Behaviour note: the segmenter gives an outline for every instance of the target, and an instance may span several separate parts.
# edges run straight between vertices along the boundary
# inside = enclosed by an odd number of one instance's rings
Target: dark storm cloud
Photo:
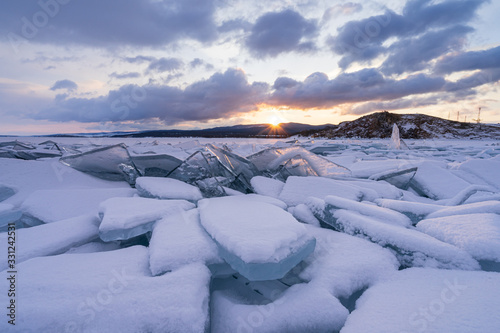
[[[160,58],[152,61],[150,63],[147,70],[149,72],[155,72],[159,73],[166,72],[170,72],[178,70],[183,67],[183,61],[177,58]]]
[[[53,91],[63,89],[69,91],[73,91],[77,89],[78,87],[78,85],[74,82],[70,80],[64,79],[66,80],[60,80],[55,82],[54,85],[49,89]]]
[[[362,20],[351,21],[339,28],[337,36],[330,37],[327,42],[332,50],[336,53],[343,56],[339,64],[343,68],[347,68],[352,62],[368,62],[387,52],[397,53],[396,47],[388,48],[383,45],[389,38],[394,37],[399,39],[402,48],[405,44],[404,39],[415,37],[435,29],[443,29],[470,22],[479,6],[488,0],[447,0],[437,3],[430,0],[409,0],[406,4],[401,15],[387,9],[384,14],[369,17]],[[435,45],[434,35],[428,33],[427,38],[421,36],[420,45],[427,47],[426,41],[431,45]],[[427,53],[427,58],[435,52]]]
[[[422,74],[410,76],[400,80],[386,79],[377,69],[364,69],[353,73],[344,73],[331,80],[323,73],[315,73],[311,75],[302,82],[298,82],[287,78],[278,78],[273,86],[274,90],[270,99],[270,103],[276,105],[285,105],[300,109],[317,108],[330,108],[341,104],[368,101],[378,101],[391,100],[408,96],[440,91],[447,82],[441,77],[430,77]]]
[[[87,0],[83,1],[57,0],[42,0],[40,1],[3,1],[0,13],[0,34],[7,35],[11,42],[16,43],[19,38],[35,42],[65,45],[74,43],[102,47],[139,46],[159,46],[171,43],[183,38],[189,38],[203,42],[213,41],[217,36],[217,27],[214,22],[215,0],[168,0],[164,1],[146,0],[142,1],[132,0]]]
[[[226,118],[257,109],[257,105],[263,101],[269,88],[267,84],[257,82],[250,85],[243,71],[229,68],[226,72],[213,74],[209,79],[196,82],[183,89],[169,86],[149,85],[145,86],[129,85],[123,86],[118,90],[110,91],[108,95],[90,99],[82,98],[71,98],[58,101],[54,106],[39,113],[35,118],[57,121],[99,122],[108,121],[131,121],[147,119],[159,119],[169,126],[184,121],[206,121],[214,119]]]
[[[318,28],[316,22],[312,20],[307,20],[297,12],[289,9],[279,12],[267,13],[258,18],[251,30],[251,32],[246,41],[246,45],[250,52],[259,58],[274,57],[282,53],[296,51],[302,52],[314,50],[315,46],[313,42],[305,39],[312,37],[317,33]]]
[[[482,69],[487,69],[500,68],[500,46],[480,51],[473,51],[465,52],[444,57],[438,61],[435,67],[435,73],[446,74],[455,72]]]

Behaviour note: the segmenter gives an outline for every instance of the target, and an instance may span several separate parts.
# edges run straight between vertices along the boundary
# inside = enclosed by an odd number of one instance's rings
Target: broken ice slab
[[[291,159],[295,158],[298,154],[303,160],[307,161],[308,166],[319,176],[331,178],[342,177],[346,177],[351,175],[350,170],[344,167],[338,165],[307,150],[301,147],[290,147],[288,148],[269,148],[248,157],[248,159],[256,166],[259,171],[268,171],[272,172],[277,170]],[[305,168],[305,172],[309,169]],[[301,176],[305,176],[308,174],[304,174]]]
[[[293,176],[288,178],[280,194],[279,199],[285,202],[289,206],[295,206],[302,203],[305,203],[308,197],[316,197],[322,199],[329,195],[338,195],[353,200],[361,200],[363,196],[363,193],[360,188],[341,181],[322,177],[297,177]]]
[[[471,272],[467,271],[412,268],[396,272],[391,279],[382,281],[366,291],[361,297],[357,303],[356,311],[352,312],[342,329],[342,333],[355,333],[364,332],[377,333],[400,332],[430,332],[434,333],[447,332],[459,333],[484,332],[497,332],[500,327],[500,318],[497,314],[500,307],[500,274],[478,271]]]
[[[369,178],[370,179],[378,181],[385,181],[401,189],[406,190],[408,189],[411,181],[414,177],[418,169],[417,167],[410,167],[412,168],[397,169],[386,171],[371,175]]]
[[[500,201],[496,200],[492,200],[488,201],[484,201],[456,206],[449,207],[445,207],[428,215],[427,218],[433,218],[450,216],[457,215],[463,215],[481,213],[489,213],[500,214]]]
[[[181,160],[173,156],[164,154],[153,155],[135,155],[131,157],[136,167],[140,174],[144,176],[157,177],[165,177],[177,167],[182,164]]]
[[[310,254],[314,249],[316,240],[308,235],[304,225],[299,222],[289,213],[269,203],[242,199],[243,196],[235,196],[200,200],[199,204],[201,224],[219,247],[219,254],[231,267],[250,280],[271,280],[281,278],[291,269]]]
[[[301,176],[305,177],[310,176],[319,176],[317,172],[312,168],[308,161],[304,159],[298,154],[288,160],[283,164],[277,170],[281,177],[280,178],[284,180],[291,176]]]
[[[403,214],[410,218],[412,220],[412,224],[415,224],[426,217],[428,215],[442,209],[446,207],[440,205],[423,203],[398,200],[386,199],[378,199],[374,201],[381,207],[384,207]]]
[[[256,176],[251,179],[251,184],[255,192],[262,195],[278,198],[285,184],[278,180],[262,176]]]
[[[84,254],[64,254],[56,256],[36,258],[22,263],[18,266],[19,272],[25,272],[17,276],[16,287],[24,292],[17,293],[16,309],[20,315],[16,319],[16,325],[28,332],[122,332],[126,333],[143,332],[157,333],[170,332],[202,333],[208,327],[210,270],[202,264],[192,264],[158,277],[151,277],[148,265],[148,249],[143,246],[135,246],[114,251]],[[13,331],[5,319],[0,324],[0,331],[7,332]],[[4,278],[0,283],[0,287],[8,290],[8,280]],[[4,296],[0,296],[2,302],[8,301],[6,292]],[[5,270],[2,274],[6,276]]]
[[[33,227],[20,229],[16,231],[16,263],[20,263],[29,259],[36,257],[54,255],[63,253],[73,247],[82,245],[98,238],[98,228],[99,220],[96,216],[90,215],[81,216],[52,223]],[[0,233],[0,245],[6,249],[8,240],[7,233]],[[7,261],[0,261],[0,270],[7,269]]]
[[[371,203],[360,202],[331,195],[325,198],[324,200],[329,210],[343,209],[359,213],[366,216],[375,218],[383,223],[389,224],[397,226],[408,227],[411,225],[411,220],[405,215],[393,210],[375,205]]]
[[[490,186],[480,185],[471,185],[455,195],[453,198],[447,199],[443,201],[443,205],[444,204],[448,206],[452,206],[461,205],[470,198],[470,197],[478,192],[486,192],[494,194],[499,192],[494,189],[494,188]]]
[[[459,166],[459,170],[467,172],[472,174],[479,178],[488,184],[493,185],[495,188],[500,189],[500,160],[497,158],[490,159],[472,159],[465,162]]]
[[[185,265],[196,262],[208,265],[223,263],[223,260],[219,257],[217,246],[200,224],[199,213],[197,209],[192,210],[168,216],[156,222],[154,226],[149,246],[149,261],[152,274],[156,276],[179,268]]]
[[[136,189],[126,188],[95,188],[91,189],[72,189],[50,190],[41,190],[35,191],[29,195],[27,199],[22,203],[21,208],[23,212],[23,222],[29,225],[37,225],[43,223],[49,223],[85,214],[97,214],[99,204],[107,199],[115,197],[131,197],[137,193]]]
[[[452,244],[472,255],[477,261],[491,261],[500,264],[500,215],[489,213],[477,213],[479,214],[459,215],[427,219],[419,222],[415,228],[420,231],[425,233],[447,243]]]
[[[385,223],[375,218],[369,217],[355,212],[342,209],[336,209],[323,201],[323,205],[321,205],[321,200],[311,200],[307,203],[310,208],[318,219],[338,231],[366,239],[378,244],[391,250],[396,256],[403,267],[434,267],[446,269],[452,269],[475,270],[480,268],[478,262],[468,253],[452,245],[440,241],[414,229],[397,226]]]
[[[419,194],[435,200],[453,198],[458,193],[470,186],[471,184],[453,174],[448,170],[435,164],[434,162],[425,162],[420,164],[415,175],[410,183],[410,187],[415,190]]]
[[[216,176],[225,177],[231,176],[229,172],[220,165],[215,157],[206,155],[199,150],[191,155],[176,168],[169,173],[167,177],[183,181],[187,183],[193,184],[197,181],[207,178],[211,178]]]
[[[360,189],[363,193],[362,199],[365,201],[373,201],[378,198],[401,199],[404,195],[400,189],[393,185],[385,182],[376,181],[368,179],[354,179],[352,180],[342,180],[343,183],[351,185],[356,187]]]
[[[0,227],[2,227],[6,226],[10,223],[18,221],[21,217],[22,216],[22,212],[18,210],[15,210],[13,205],[10,204],[0,203]]]
[[[311,152],[320,155],[326,155],[331,152],[336,152],[346,150],[348,149],[348,146],[344,144],[335,144],[330,143],[321,146],[317,146],[309,150]]]
[[[171,178],[145,177],[140,177],[136,179],[136,187],[140,196],[149,198],[166,199],[184,199],[190,201],[195,202],[203,198],[199,188],[181,181]]]
[[[389,148],[399,150],[407,150],[409,149],[405,142],[400,138],[400,132],[398,126],[394,122],[392,131],[391,140],[389,146]]]
[[[16,192],[14,189],[8,186],[1,184],[0,185],[0,202],[1,202],[9,198],[15,194]]]
[[[126,147],[124,144],[119,144],[115,145],[109,146],[99,148],[79,154],[64,156],[60,159],[60,162],[75,169],[81,171],[99,178],[116,181],[125,180],[131,185],[135,184],[135,180],[140,174],[132,160]]]
[[[103,241],[122,240],[129,239],[139,235],[144,234],[152,230],[154,223],[164,217],[174,214],[178,214],[183,211],[195,208],[194,204],[184,200],[161,200],[136,197],[130,198],[112,198],[101,203],[99,210],[99,215],[102,220],[99,229],[99,236]]]
[[[222,149],[210,144],[206,146],[206,150],[213,155],[216,156],[220,163],[233,173],[234,177],[240,177],[242,182],[243,180],[250,189],[250,186],[249,180],[260,173],[252,162],[236,154],[230,152]]]

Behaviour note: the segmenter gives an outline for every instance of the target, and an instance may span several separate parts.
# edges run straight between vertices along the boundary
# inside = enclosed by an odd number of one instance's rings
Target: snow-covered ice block
[[[399,263],[395,256],[387,249],[363,239],[327,229],[312,227],[307,226],[308,231],[317,241],[316,248],[312,255],[305,259],[303,263],[304,269],[298,273],[301,279],[310,283],[319,285],[337,298],[348,298],[356,292],[365,289],[386,278],[398,269]]]
[[[105,242],[101,240],[96,240],[91,242],[84,244],[80,246],[73,247],[63,253],[70,254],[74,254],[91,253],[100,252],[113,251],[122,248],[119,241],[113,242]]]
[[[220,256],[234,269],[250,280],[271,280],[281,278],[291,269],[310,254],[315,248],[315,239],[308,235],[305,226],[297,221],[291,214],[269,203],[250,200],[241,200],[242,196],[209,199],[203,199],[199,204],[201,224],[218,245]]]
[[[184,200],[161,200],[136,197],[130,198],[112,198],[105,201],[100,205],[99,212],[102,221],[99,227],[99,235],[102,240],[107,241],[128,239],[145,233],[151,231],[154,223],[158,220],[169,215],[179,213],[194,208],[194,204]]]
[[[417,229],[444,242],[452,244],[470,253],[475,259],[493,261],[500,263],[500,215],[489,213],[483,213],[481,214],[457,215],[423,220],[416,225]]]
[[[73,247],[79,246],[98,238],[98,229],[99,221],[97,216],[87,215],[77,217],[48,224],[16,230],[16,262],[19,263],[35,257],[59,254],[63,253]],[[0,244],[3,248],[7,249],[8,238],[6,233],[0,233]],[[7,261],[2,260],[0,263],[0,270],[7,269]]]
[[[278,180],[266,177],[260,176],[256,176],[251,179],[251,184],[255,192],[262,195],[278,198],[285,184]]]
[[[368,178],[371,176],[379,174],[388,170],[397,170],[406,169],[416,166],[411,163],[407,161],[399,159],[378,159],[376,160],[364,160],[358,161],[350,166],[350,168],[353,177],[358,178]]]
[[[378,198],[399,199],[403,197],[403,193],[400,189],[393,185],[383,181],[378,181],[362,179],[356,180],[343,180],[344,183],[352,185],[358,187],[363,193],[363,200],[372,201]]]
[[[356,309],[349,317],[340,333],[350,333],[369,332],[374,333],[419,332],[439,333],[446,332],[460,333],[483,332],[498,332],[500,328],[500,317],[497,312],[500,307],[500,274],[489,272],[477,272],[412,268],[397,272],[391,280],[377,285],[367,290],[358,301]]]
[[[156,222],[154,226],[149,246],[149,258],[150,268],[153,275],[157,275],[174,270],[188,264],[197,262],[204,263],[208,265],[223,262],[219,256],[217,246],[200,224],[199,217],[199,213],[197,209],[188,211],[166,217]]]
[[[305,204],[299,204],[299,205],[292,207],[288,207],[288,212],[292,214],[298,221],[308,224],[320,227],[320,223],[319,221]]]
[[[23,221],[30,225],[36,225],[41,223],[49,223],[85,214],[97,214],[100,203],[110,198],[117,197],[131,197],[138,192],[130,188],[109,188],[99,189],[75,189],[53,190],[41,190],[33,192],[23,203],[21,206],[24,214]],[[30,223],[31,219],[35,223]]]
[[[336,209],[326,203],[323,214],[314,214],[325,223],[330,225],[336,230],[369,240],[391,250],[396,256],[403,267],[419,266],[424,267],[434,267],[448,269],[457,269],[472,270],[480,268],[478,262],[468,253],[452,245],[440,241],[430,236],[416,230],[388,224],[374,218],[359,214],[359,213],[341,209]],[[317,202],[308,202],[314,212],[318,211]]]
[[[136,188],[141,196],[150,198],[167,199],[183,199],[195,202],[203,198],[203,197],[200,191],[197,187],[175,179],[170,178],[148,177],[140,177],[136,179]]]
[[[314,332],[336,332],[342,327],[349,313],[339,300],[323,289],[309,284],[297,284],[286,290],[281,297],[273,302],[265,301],[258,303],[248,304],[247,300],[231,291],[216,291],[212,293],[211,302],[212,315],[211,326],[211,331],[219,333],[247,332],[262,333],[287,332],[291,333]]]
[[[470,186],[471,184],[453,174],[449,171],[431,162],[424,162],[419,166],[417,171],[411,182],[411,187],[419,194],[435,200],[453,198],[458,193]]]
[[[151,277],[148,265],[148,249],[142,246],[135,246],[115,251],[85,254],[70,254],[32,259],[19,265],[16,283],[17,290],[22,291],[17,294],[17,306],[16,329],[32,332],[203,332],[208,325],[208,305],[210,273],[206,266],[199,264],[185,266],[173,272],[157,277]],[[0,323],[0,331],[9,332],[12,326],[3,319]],[[1,288],[8,290],[8,280],[4,278],[0,283]],[[0,300],[3,304],[8,304],[7,293],[2,293]],[[7,272],[2,272],[5,277]]]
[[[478,192],[485,192],[493,194],[498,193],[494,188],[490,186],[478,185],[471,185],[455,195],[454,197],[446,200],[443,200],[444,204],[448,206],[453,206],[460,205],[467,201],[470,197]]]
[[[10,187],[6,186],[7,185],[0,184],[0,202],[1,202],[8,198],[12,196],[16,193],[16,191]]]
[[[465,171],[470,173],[485,181],[485,182],[494,186],[498,189],[500,189],[500,160],[496,159],[472,159],[460,165],[459,170]]]
[[[348,199],[355,200],[361,200],[363,193],[358,187],[347,184],[342,181],[330,179],[322,177],[289,177],[287,180],[279,197],[283,201],[290,206],[295,206],[302,203],[305,203],[308,197],[316,197],[322,199],[329,195],[334,195],[341,196]]]
[[[428,215],[427,218],[433,218],[449,216],[456,215],[461,215],[483,213],[491,213],[500,214],[500,201],[494,200],[484,201],[456,206],[449,207],[445,207],[439,210]]]
[[[405,215],[393,210],[387,208],[381,207],[375,205],[362,202],[355,201],[336,196],[328,196],[324,199],[325,203],[329,205],[329,210],[336,209],[344,209],[360,213],[360,214],[375,218],[384,223],[398,226],[409,227],[411,224],[411,220]]]
[[[381,207],[384,207],[401,213],[407,216],[411,219],[413,223],[420,221],[428,215],[446,207],[434,204],[429,204],[417,202],[413,202],[400,200],[384,199],[378,199],[374,201]]]
[[[17,221],[22,216],[22,212],[18,210],[15,210],[13,205],[9,204],[0,203],[0,227],[5,226],[10,223],[13,222]]]

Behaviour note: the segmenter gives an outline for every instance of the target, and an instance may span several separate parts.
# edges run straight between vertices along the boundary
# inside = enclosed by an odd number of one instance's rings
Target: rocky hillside
[[[400,130],[400,136],[404,139],[454,138],[461,139],[459,138],[479,139],[477,138],[500,139],[500,126],[452,121],[436,117],[420,114],[396,114],[385,111],[368,115],[349,122],[343,122],[338,125],[313,133],[308,133],[315,137],[340,138],[391,138],[393,124],[396,123]]]

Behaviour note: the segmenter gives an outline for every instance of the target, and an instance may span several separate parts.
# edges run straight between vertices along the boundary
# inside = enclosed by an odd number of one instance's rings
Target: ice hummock
[[[281,278],[291,269],[310,254],[315,249],[315,239],[309,236],[304,225],[298,222],[292,215],[278,207],[267,203],[250,200],[246,201],[241,199],[241,196],[208,199],[203,199],[199,204],[201,224],[219,247],[219,254],[231,267],[250,280],[269,280]]]
[[[144,234],[152,230],[154,223],[162,218],[173,214],[177,214],[183,211],[195,208],[193,203],[183,200],[161,200],[137,197],[129,198],[112,198],[105,201],[99,206],[99,214],[102,220],[99,229],[99,236],[103,241],[122,240],[129,239],[139,235]]]
[[[391,137],[391,141],[389,145],[390,148],[398,150],[407,150],[409,149],[405,142],[400,138],[400,132],[398,127],[396,123],[394,123]]]
[[[136,187],[139,193],[142,197],[162,199],[184,199],[190,201],[195,202],[203,198],[203,197],[198,187],[186,183],[175,179],[170,178],[148,177],[140,177],[136,179]]]

